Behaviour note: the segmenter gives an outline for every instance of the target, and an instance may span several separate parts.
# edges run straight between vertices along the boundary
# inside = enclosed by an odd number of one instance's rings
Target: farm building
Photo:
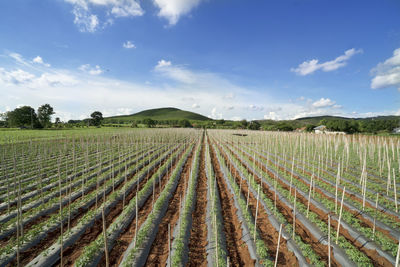
[[[322,125],[318,126],[314,128],[314,132],[317,134],[322,134],[326,132],[327,130],[326,126],[325,125]]]
[[[395,134],[400,134],[400,127],[393,129],[392,133],[393,132]]]
[[[347,134],[345,132],[337,131],[331,131],[327,129],[325,125],[321,125],[319,126],[314,128],[314,132],[317,134],[322,134],[339,135],[343,135]]]

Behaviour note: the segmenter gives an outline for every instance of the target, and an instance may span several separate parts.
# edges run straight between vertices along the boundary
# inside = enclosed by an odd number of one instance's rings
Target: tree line
[[[15,108],[14,110],[3,113],[0,114],[0,127],[14,128],[29,129],[38,129],[56,127],[56,128],[64,126],[65,123],[61,122],[60,118],[56,116],[54,123],[52,121],[52,116],[55,114],[54,109],[50,104],[43,104],[36,110],[30,106],[24,106]],[[91,114],[91,118],[84,121],[89,126],[100,126],[103,119],[102,112],[96,111]]]

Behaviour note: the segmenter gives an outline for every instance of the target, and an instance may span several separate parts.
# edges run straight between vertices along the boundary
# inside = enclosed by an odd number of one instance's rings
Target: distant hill
[[[371,121],[376,120],[374,121],[387,120],[393,120],[400,119],[400,116],[393,116],[395,115],[387,116],[368,117],[366,118],[351,118],[336,116],[331,116],[327,115],[325,116],[305,117],[296,119],[295,121],[301,122],[303,124],[310,124],[317,125],[322,120],[328,120],[326,121],[333,120],[348,120],[367,121]]]
[[[180,120],[184,119],[202,121],[212,120],[207,117],[197,113],[186,111],[170,107],[166,108],[162,108],[145,110],[131,115],[127,115],[107,117],[104,120],[105,123],[111,122],[117,120],[120,122],[129,121],[142,120],[146,118],[150,118],[154,120]]]

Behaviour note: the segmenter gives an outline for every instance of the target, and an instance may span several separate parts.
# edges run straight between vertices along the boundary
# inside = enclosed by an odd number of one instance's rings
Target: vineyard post
[[[340,229],[341,219],[343,206],[345,191],[346,187],[344,187],[342,196],[341,203],[339,218],[338,223],[337,233],[336,240],[336,244],[338,244],[338,241]]]
[[[278,238],[277,248],[276,253],[274,267],[278,266],[277,265],[278,257],[280,242],[281,235],[282,229],[282,224],[280,224],[280,226]]]
[[[256,234],[257,218],[258,213],[259,201],[259,196],[260,186],[258,186],[257,200],[256,211],[255,218],[254,237],[254,242],[256,242],[255,237],[256,239]]]

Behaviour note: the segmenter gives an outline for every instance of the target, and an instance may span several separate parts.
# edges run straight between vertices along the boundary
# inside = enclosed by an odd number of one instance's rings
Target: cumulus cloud
[[[192,106],[192,108],[200,108],[200,105],[196,103],[195,102]]]
[[[326,98],[322,98],[316,101],[311,105],[314,107],[321,108],[330,107],[335,105],[335,101],[330,100],[332,99]]]
[[[85,32],[93,32],[97,31],[100,27],[101,23],[99,17],[99,15],[92,12],[93,8],[103,7],[106,15],[105,21],[102,23],[103,27],[113,24],[113,18],[141,16],[145,13],[137,0],[63,0],[73,5],[74,22],[78,27],[80,31]]]
[[[48,63],[45,63],[41,57],[40,56],[36,56],[32,61],[33,63],[40,64],[44,66],[48,67],[52,66]]]
[[[400,48],[393,51],[393,56],[388,59],[382,63],[379,63],[372,71],[375,77],[371,80],[371,88],[376,89],[390,87],[397,87],[400,92]]]
[[[332,71],[345,66],[350,58],[356,54],[364,52],[360,49],[357,50],[353,48],[348,50],[342,55],[333,60],[321,63],[320,64],[318,59],[313,59],[309,61],[305,61],[302,63],[296,68],[292,68],[291,71],[294,72],[299,75],[303,76],[311,74],[320,69],[326,72]]]
[[[91,67],[91,65],[89,64],[84,64],[79,67],[79,71],[80,70],[84,72],[89,73],[91,75],[99,75],[103,73],[104,72],[99,65],[94,66],[96,67]]]
[[[136,48],[135,44],[134,44],[130,41],[129,40],[123,43],[123,47],[127,49],[132,49]]]
[[[199,3],[203,0],[153,0],[153,4],[160,9],[158,15],[160,17],[166,18],[168,21],[170,26],[171,25],[175,25],[179,20],[181,16],[189,14],[192,9],[199,5]]]

